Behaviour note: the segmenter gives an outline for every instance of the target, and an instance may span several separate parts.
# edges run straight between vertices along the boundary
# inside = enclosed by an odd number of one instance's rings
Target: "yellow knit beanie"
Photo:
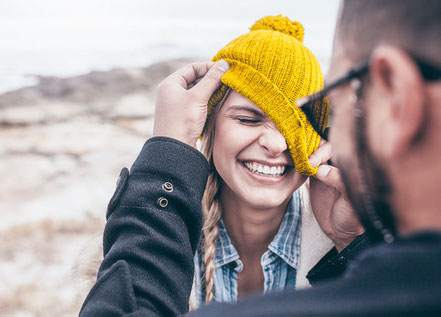
[[[221,100],[229,86],[254,103],[268,115],[286,140],[297,171],[302,174],[308,176],[316,174],[318,168],[312,168],[307,158],[319,147],[320,137],[314,130],[308,121],[304,113],[296,106],[295,101],[299,98],[307,96],[321,89],[323,85],[323,76],[318,62],[314,55],[302,44],[304,32],[303,26],[299,24],[279,15],[265,17],[259,20],[250,28],[250,32],[235,39],[217,53],[213,60],[215,62],[222,59],[228,62],[231,66],[228,72],[223,75],[222,80],[223,85],[213,94],[208,104],[209,110]],[[314,104],[312,111],[318,125],[323,130],[327,127],[329,116],[329,104],[326,98]]]

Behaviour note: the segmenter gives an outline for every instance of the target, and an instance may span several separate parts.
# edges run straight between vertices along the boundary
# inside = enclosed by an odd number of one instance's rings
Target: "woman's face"
[[[215,125],[215,134],[213,146],[213,159],[216,169],[223,181],[223,191],[227,191],[236,199],[240,199],[254,208],[265,209],[279,206],[290,199],[292,193],[307,179],[294,169],[294,165],[285,140],[274,124],[263,111],[250,101],[235,91],[232,91],[217,115]]]

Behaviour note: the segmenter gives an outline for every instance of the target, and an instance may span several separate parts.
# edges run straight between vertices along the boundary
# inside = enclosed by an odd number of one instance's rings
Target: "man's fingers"
[[[331,144],[328,142],[322,142],[316,151],[310,155],[309,160],[311,166],[313,167],[317,167],[322,164],[328,162],[332,157],[332,151]]]
[[[210,69],[214,63],[212,62],[201,62],[199,63],[193,63],[185,66],[181,68],[169,76],[168,78],[170,81],[177,82],[181,86],[186,89],[197,80],[205,76]]]
[[[188,89],[190,89],[200,82],[202,79],[203,78],[199,78],[197,79],[193,82],[188,85]]]
[[[191,90],[197,91],[196,90],[201,92],[209,97],[211,96],[214,91],[218,88],[221,82],[221,77],[229,70],[230,66],[226,61],[220,60],[209,70],[206,74]]]
[[[317,175],[317,179],[329,186],[331,186],[335,188],[342,193],[344,193],[344,187],[339,170],[338,168],[328,165],[322,165],[318,168]]]

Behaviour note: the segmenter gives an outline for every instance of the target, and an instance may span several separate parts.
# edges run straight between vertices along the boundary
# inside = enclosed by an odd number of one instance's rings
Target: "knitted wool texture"
[[[212,96],[208,104],[209,112],[223,97],[229,86],[255,104],[266,113],[281,133],[285,137],[297,171],[306,176],[316,175],[317,169],[310,166],[308,158],[319,146],[320,137],[314,130],[308,121],[305,115],[295,104],[297,99],[310,95],[323,87],[323,76],[318,62],[314,55],[302,44],[304,32],[303,25],[280,15],[266,17],[259,20],[250,28],[250,32],[235,39],[217,53],[213,60],[215,62],[222,59],[230,64],[230,70],[222,76],[222,85]],[[326,98],[313,105],[313,115],[322,131],[326,128],[329,117],[329,104]]]

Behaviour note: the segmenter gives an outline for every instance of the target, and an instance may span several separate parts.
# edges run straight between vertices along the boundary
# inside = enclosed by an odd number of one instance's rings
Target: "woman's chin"
[[[250,205],[251,206],[256,209],[269,209],[276,208],[282,205],[286,200],[286,199],[287,198],[283,199],[280,197],[274,197],[273,195],[269,196],[259,195],[254,195],[246,199]]]

